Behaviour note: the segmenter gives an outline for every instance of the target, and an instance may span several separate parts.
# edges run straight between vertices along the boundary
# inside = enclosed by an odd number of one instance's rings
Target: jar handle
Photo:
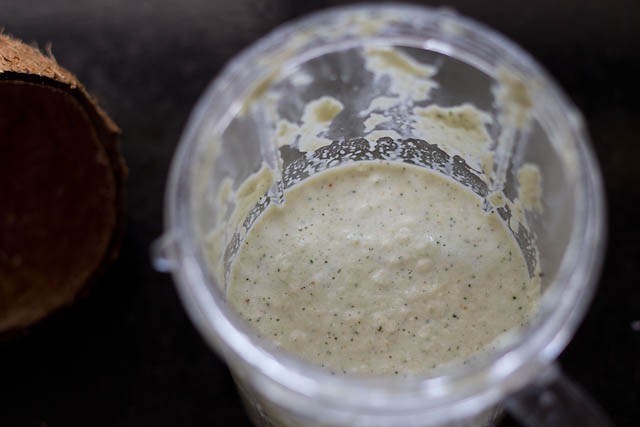
[[[155,270],[159,272],[165,273],[173,271],[175,267],[175,262],[174,255],[176,243],[172,233],[168,232],[163,235],[155,239],[152,244],[150,250],[150,255],[152,264]]]
[[[543,373],[535,383],[509,397],[504,403],[509,412],[525,427],[565,427],[569,426],[592,427],[612,427],[613,424],[608,417],[596,403],[564,374],[555,363],[546,368]]]

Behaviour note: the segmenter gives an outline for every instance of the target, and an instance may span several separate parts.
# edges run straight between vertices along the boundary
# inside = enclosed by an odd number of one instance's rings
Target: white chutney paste
[[[248,232],[232,264],[227,296],[230,304],[255,327],[259,335],[286,350],[335,374],[380,375],[423,375],[450,363],[465,363],[495,345],[497,337],[524,325],[533,313],[539,294],[539,282],[530,280],[525,260],[511,233],[496,214],[482,210],[482,199],[473,192],[441,174],[409,164],[378,161],[363,161],[333,168],[317,174],[287,190],[284,205],[271,204]]]

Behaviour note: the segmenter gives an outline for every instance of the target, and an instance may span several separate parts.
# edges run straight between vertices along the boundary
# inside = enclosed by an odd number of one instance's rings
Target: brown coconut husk
[[[94,283],[117,254],[123,233],[125,197],[124,187],[127,171],[124,160],[119,150],[119,129],[87,92],[74,75],[59,65],[53,57],[6,35],[0,34],[0,337],[24,329],[64,306],[71,305],[88,285]]]

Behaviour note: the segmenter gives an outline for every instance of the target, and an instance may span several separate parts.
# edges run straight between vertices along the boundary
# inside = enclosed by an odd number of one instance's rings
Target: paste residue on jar
[[[365,62],[365,67],[379,79],[386,77],[389,85],[389,91],[391,95],[399,96],[403,99],[411,99],[415,101],[427,99],[432,88],[437,87],[436,83],[431,77],[435,74],[436,70],[434,67],[420,62],[398,49],[390,47],[365,48],[363,55]]]
[[[521,202],[524,209],[534,211],[541,213],[543,209],[541,201],[542,195],[542,180],[539,168],[533,164],[527,163],[518,169],[517,176],[518,184],[518,199]]]
[[[255,328],[259,335],[285,350],[336,373],[405,375],[426,372],[453,361],[465,362],[480,352],[491,348],[493,342],[503,334],[526,323],[535,307],[539,289],[529,278],[524,259],[512,235],[495,214],[481,210],[482,200],[469,190],[439,174],[408,164],[367,161],[328,169],[288,189],[284,206],[272,205],[267,208],[246,235],[232,265],[227,293],[230,304]]]
[[[436,144],[450,154],[458,154],[475,166],[479,166],[483,156],[490,148],[491,139],[486,129],[486,124],[490,122],[490,116],[470,104],[465,104],[454,107],[442,107],[434,105],[427,107],[417,107],[413,110],[415,118],[413,128],[416,135],[420,135],[431,143]]]
[[[501,118],[503,126],[508,126],[516,128],[523,129],[528,125],[533,104],[530,91],[524,80],[518,74],[503,66],[499,68],[497,75],[497,85],[494,92],[496,103],[501,111]]]
[[[333,120],[344,108],[343,104],[338,100],[329,96],[324,96],[310,102],[305,106],[300,125],[295,124],[283,119],[278,122],[276,130],[276,139],[278,147],[287,146],[296,146],[301,152],[312,152],[324,146],[331,144],[332,140],[324,137],[323,133],[330,125]]]

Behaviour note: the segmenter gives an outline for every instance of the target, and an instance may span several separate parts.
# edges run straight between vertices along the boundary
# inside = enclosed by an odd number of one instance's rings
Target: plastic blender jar
[[[604,233],[604,205],[599,171],[589,145],[581,115],[548,75],[527,53],[491,29],[447,10],[395,5],[362,5],[319,12],[279,28],[236,57],[210,85],[194,109],[174,158],[166,194],[165,233],[154,246],[155,267],[172,273],[189,316],[213,349],[228,363],[254,424],[261,426],[474,426],[494,424],[502,406],[527,426],[607,425],[606,417],[561,373],[554,361],[575,332],[593,293],[602,256]],[[326,130],[327,137],[359,149],[365,120],[362,110],[385,83],[363,69],[361,52],[372,46],[399,49],[436,69],[436,86],[425,105],[459,105],[467,102],[490,113],[496,163],[487,172],[489,185],[473,189],[481,196],[498,189],[508,196],[517,193],[516,168],[529,161],[539,167],[542,177],[542,213],[527,215],[544,276],[538,312],[531,324],[477,363],[430,376],[400,379],[333,376],[258,339],[252,329],[226,303],[223,280],[209,265],[206,238],[217,223],[228,220],[216,199],[226,178],[236,186],[267,163],[280,178],[261,200],[275,202],[285,188],[327,167],[360,159],[353,151],[333,150],[330,161],[316,163],[320,155],[278,150],[272,139],[277,125],[271,112],[276,94],[278,114],[300,117],[302,105],[328,92],[345,104],[338,125]],[[496,101],[496,90],[505,71],[530,93],[527,128],[519,129],[501,121],[501,111],[510,108]],[[452,176],[462,159],[445,153],[426,166]],[[228,230],[219,237],[221,248],[233,247],[234,230]],[[392,130],[402,137],[422,138],[400,125]],[[295,161],[312,167],[291,169]],[[479,160],[466,158],[462,163],[470,165]],[[475,185],[467,180],[458,179],[464,185]],[[483,173],[470,166],[473,175]]]

